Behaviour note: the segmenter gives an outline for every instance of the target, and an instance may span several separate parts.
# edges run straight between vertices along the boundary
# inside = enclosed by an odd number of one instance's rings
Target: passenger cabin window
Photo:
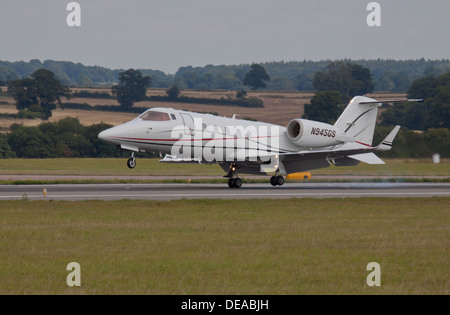
[[[169,114],[167,113],[152,111],[148,111],[141,115],[140,118],[145,121],[169,121],[171,120]]]
[[[176,120],[176,115],[172,114],[171,115],[172,120]]]

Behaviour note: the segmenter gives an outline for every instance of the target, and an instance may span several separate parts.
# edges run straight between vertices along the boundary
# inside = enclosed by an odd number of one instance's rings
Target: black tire
[[[278,186],[283,186],[285,182],[284,177],[282,176],[278,176],[277,178],[276,176],[276,181]]]
[[[230,188],[234,188],[234,179],[230,178],[228,182],[229,189]]]
[[[238,189],[242,187],[242,183],[243,184],[241,179],[240,178],[236,178],[234,181],[234,187]]]
[[[130,169],[134,169],[136,166],[136,160],[132,158],[131,158],[127,161],[127,165]]]
[[[275,186],[279,185],[278,184],[276,180],[276,177],[274,176],[272,176],[270,180],[271,185],[275,187]]]

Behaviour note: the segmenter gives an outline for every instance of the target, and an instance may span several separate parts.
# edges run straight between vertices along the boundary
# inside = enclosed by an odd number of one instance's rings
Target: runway
[[[352,198],[375,197],[396,197],[400,198],[417,197],[450,197],[450,183],[300,183],[298,184],[286,184],[281,187],[273,187],[267,184],[246,184],[240,189],[229,189],[226,184],[98,184],[86,185],[82,184],[76,185],[38,185],[0,186],[0,200],[52,200],[57,201],[61,200],[70,201],[93,200],[120,200],[124,199],[141,200],[169,200],[192,199],[279,199],[302,198]],[[43,192],[45,188],[47,192],[45,196]]]

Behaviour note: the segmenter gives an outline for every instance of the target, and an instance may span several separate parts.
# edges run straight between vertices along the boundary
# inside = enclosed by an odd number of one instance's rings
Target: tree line
[[[410,103],[403,103],[387,109],[381,116],[383,125],[401,125],[414,130],[426,130],[432,128],[450,128],[450,72],[439,76],[427,76],[414,81],[408,89],[408,98],[423,99],[423,103],[416,104]]]
[[[85,66],[79,63],[60,61],[47,60],[43,62],[39,60],[32,60],[28,62],[14,62],[0,61],[0,84],[6,85],[9,81],[26,78],[36,71],[43,68],[53,72],[63,85],[88,87],[97,86],[111,86],[119,82],[119,76],[123,69],[117,69],[113,70],[97,66]],[[250,70],[252,65],[248,64],[240,65],[209,65],[202,67],[180,67],[175,74],[167,74],[161,71],[148,69],[137,69],[145,76],[150,76],[152,80],[152,86],[156,88],[169,88],[175,84],[181,89],[189,89],[208,90],[212,89],[241,90],[245,88],[244,81],[245,76]],[[450,60],[427,60],[423,59],[411,60],[390,60],[386,59],[368,60],[355,60],[345,59],[340,62],[356,64],[369,69],[373,76],[374,91],[406,92],[413,81],[421,77],[432,75],[437,76],[450,71]],[[311,61],[306,61],[274,62],[269,62],[261,64],[266,70],[271,79],[263,89],[272,90],[290,90],[309,91],[313,90],[313,80],[316,72],[323,71],[333,60]]]
[[[120,157],[124,156],[122,152],[114,147],[98,139],[98,134],[102,131],[112,127],[107,124],[97,124],[87,127],[83,126],[77,118],[66,118],[54,123],[48,122],[43,123],[36,127],[27,127],[17,124],[11,125],[9,134],[0,134],[0,158],[79,158],[92,157],[96,158],[107,157]]]

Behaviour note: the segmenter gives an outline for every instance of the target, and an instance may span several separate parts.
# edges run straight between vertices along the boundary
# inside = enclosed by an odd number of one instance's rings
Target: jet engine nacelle
[[[290,121],[286,130],[288,138],[297,145],[310,148],[317,148],[333,146],[343,143],[342,139],[346,135],[333,126],[328,124],[319,122],[302,119],[295,119]]]

